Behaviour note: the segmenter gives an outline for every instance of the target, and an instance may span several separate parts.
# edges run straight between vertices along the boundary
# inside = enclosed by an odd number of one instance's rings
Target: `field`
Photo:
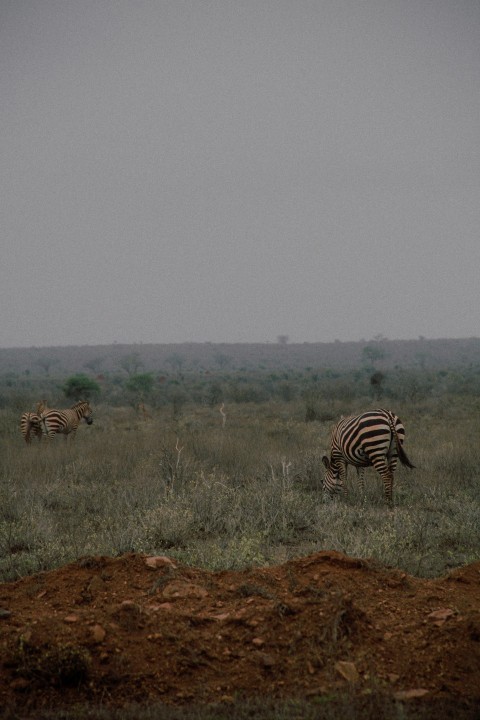
[[[0,526],[0,576],[5,598],[18,605],[18,616],[6,636],[8,683],[3,688],[7,717],[16,717],[16,706],[48,716],[60,697],[72,705],[72,685],[80,689],[76,701],[97,703],[97,717],[162,717],[160,709],[110,709],[127,701],[118,688],[123,685],[130,701],[181,705],[164,717],[425,717],[455,708],[456,717],[477,717],[480,681],[480,479],[479,462],[480,400],[463,394],[378,403],[367,397],[326,400],[312,422],[307,422],[305,401],[227,402],[222,416],[219,404],[184,403],[146,409],[95,403],[95,422],[90,428],[82,424],[74,444],[57,437],[48,447],[36,442],[27,448],[18,431],[19,409],[5,406],[0,412],[1,444]],[[335,418],[380,405],[392,407],[407,427],[405,447],[417,469],[398,468],[394,490],[395,511],[387,511],[380,480],[372,470],[366,472],[367,497],[362,502],[351,471],[348,497],[328,502],[322,497],[322,459]],[[240,612],[229,596],[234,589],[244,606],[255,610],[250,630],[272,613],[290,627],[291,637],[310,637],[307,646],[298,638],[296,656],[305,660],[283,668],[259,627],[256,650],[263,658],[263,669],[250,677],[251,691],[229,679],[214,689],[204,675],[203,711],[189,706],[200,697],[184,689],[196,686],[194,667],[214,667],[217,655],[226,664],[212,634],[211,616]],[[155,657],[155,624],[143,605],[176,605],[156,640],[160,647],[185,625],[185,618],[202,613],[211,620],[190,620],[188,642],[200,644],[174,673],[184,677],[184,688],[167,679],[157,694],[139,678],[144,674],[137,668],[136,687],[127,669],[117,670],[117,690],[105,680],[103,696],[97,685],[102,662],[112,675],[110,647],[97,638],[93,646],[83,639],[84,623],[112,634],[108,622],[116,626],[119,657],[142,640],[145,657]],[[92,622],[100,600],[80,600],[93,576],[111,580],[107,612]],[[198,598],[184,591],[177,603],[160,593],[173,578],[199,590]],[[58,647],[75,649],[73,680],[59,672]],[[55,670],[45,669],[42,652],[51,659],[53,643],[35,636],[35,621],[53,638],[57,632]],[[372,651],[385,638],[403,637],[384,661],[391,671],[382,671],[381,656]],[[229,651],[243,668],[242,636],[231,631]],[[456,636],[469,662],[442,665],[442,658],[454,652]],[[155,571],[144,564],[148,556],[168,556]],[[453,571],[465,573],[457,583],[434,580]],[[327,628],[321,637],[310,629],[323,621]],[[423,676],[411,656],[422,657]],[[306,586],[310,595],[299,613],[294,604],[305,601]],[[199,630],[207,624],[210,646]],[[326,567],[329,573],[328,585],[320,587]],[[255,686],[264,700],[256,707]],[[51,688],[42,695],[38,688],[43,682]],[[36,604],[39,614],[33,621],[31,604]],[[433,623],[437,635],[423,633]],[[96,670],[86,668],[94,660],[100,663]],[[447,611],[428,620],[429,612]],[[203,588],[212,602],[207,610]],[[122,595],[116,573],[126,589]],[[410,633],[412,646],[404,646]]]

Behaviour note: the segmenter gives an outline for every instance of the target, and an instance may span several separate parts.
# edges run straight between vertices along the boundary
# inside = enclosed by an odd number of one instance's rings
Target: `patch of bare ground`
[[[239,697],[302,698],[329,696],[348,687],[356,697],[369,694],[373,683],[401,703],[480,702],[480,563],[471,564],[439,579],[426,580],[332,551],[322,552],[277,566],[234,572],[210,572],[181,565],[168,558],[129,554],[118,558],[88,557],[56,570],[0,585],[0,623],[1,643],[0,706],[22,708],[25,716],[49,707],[66,708],[82,702],[112,707],[159,702],[169,705],[228,703]]]

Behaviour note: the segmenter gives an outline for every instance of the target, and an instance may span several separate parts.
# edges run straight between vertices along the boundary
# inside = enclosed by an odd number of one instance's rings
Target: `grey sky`
[[[0,346],[202,341],[257,342],[287,334],[294,342],[367,339],[379,333],[391,338],[480,336],[480,2],[471,0],[0,0],[1,185]]]

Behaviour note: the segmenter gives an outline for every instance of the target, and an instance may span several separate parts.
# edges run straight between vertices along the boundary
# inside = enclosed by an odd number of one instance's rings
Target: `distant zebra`
[[[42,437],[42,430],[40,417],[37,413],[29,412],[24,412],[20,419],[20,430],[24,439],[27,444],[31,444],[32,435],[41,441]]]
[[[40,420],[43,432],[50,441],[57,433],[65,434],[66,440],[69,434],[73,441],[78,427],[83,418],[89,425],[93,423],[92,412],[90,405],[87,401],[80,401],[75,404],[69,409],[62,410],[52,409],[45,410],[40,416]]]
[[[359,486],[364,489],[364,468],[372,465],[382,477],[386,499],[389,505],[393,505],[393,477],[398,458],[405,465],[411,468],[415,467],[408,458],[403,448],[405,429],[399,418],[390,411],[381,409],[341,419],[334,428],[331,439],[330,457],[323,456],[322,461],[326,468],[323,484],[323,491],[331,495],[343,489],[346,494],[346,486],[347,464],[356,467]]]

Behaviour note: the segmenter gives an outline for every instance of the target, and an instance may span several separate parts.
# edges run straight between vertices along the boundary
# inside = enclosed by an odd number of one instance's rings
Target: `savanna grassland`
[[[74,443],[57,436],[53,442],[24,442],[18,429],[20,413],[49,393],[57,406],[68,407],[71,401],[61,397],[61,379],[44,378],[37,389],[31,379],[19,387],[8,385],[0,412],[0,581],[6,582],[58,568],[86,556],[121,556],[128,552],[167,557],[184,565],[212,571],[233,571],[280,564],[321,551],[334,550],[356,558],[369,558],[418,578],[433,578],[480,559],[480,395],[467,390],[469,377],[478,382],[476,369],[429,371],[425,369],[384,371],[372,367],[355,371],[248,372],[248,377],[224,368],[217,376],[193,371],[186,377],[177,370],[170,377],[160,376],[147,398],[137,393],[142,384],[112,381],[107,391],[93,396],[94,425],[81,424]],[[393,512],[387,511],[380,478],[370,468],[366,474],[366,497],[363,502],[350,469],[348,497],[328,500],[322,496],[322,455],[328,450],[331,428],[340,416],[380,407],[394,410],[406,427],[405,448],[416,469],[396,468]],[[336,717],[341,710],[342,717],[429,717],[428,709],[393,707],[372,691],[360,705],[347,698],[298,707],[241,704],[225,711],[227,717]],[[165,717],[224,717],[220,709],[200,713],[171,715]]]
[[[173,417],[171,409],[151,410],[146,419],[133,408],[96,405],[94,425],[81,425],[74,444],[59,436],[48,447],[36,441],[27,447],[17,430],[18,412],[2,410],[1,423],[16,429],[2,438],[2,460],[0,540],[0,576],[3,581],[53,568],[87,554],[115,555],[128,551],[156,554],[166,553],[186,563],[216,570],[275,563],[323,549],[336,549],[353,556],[369,557],[426,578],[480,558],[480,407],[475,399],[448,397],[427,401],[395,404],[394,409],[406,426],[405,446],[417,469],[398,468],[395,477],[393,515],[386,511],[381,481],[372,468],[366,472],[367,499],[362,504],[351,468],[348,498],[328,501],[323,498],[321,456],[328,448],[332,420],[306,422],[303,403],[228,404],[225,423],[217,407],[184,406],[180,417]],[[325,405],[329,418],[379,405],[368,398],[350,404],[331,401]]]

